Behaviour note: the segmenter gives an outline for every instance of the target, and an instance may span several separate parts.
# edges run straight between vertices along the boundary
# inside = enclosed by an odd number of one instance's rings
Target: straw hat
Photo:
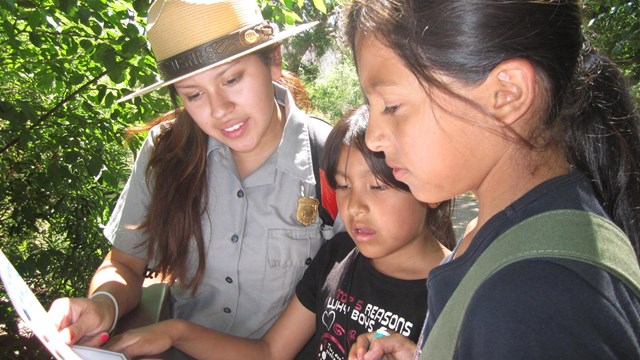
[[[265,21],[255,0],[154,0],[148,12],[147,37],[158,64],[158,69],[163,80],[134,92],[122,98],[118,102],[126,101],[219,65],[223,64],[271,45],[314,26],[318,22],[308,23],[279,32],[276,24]]]

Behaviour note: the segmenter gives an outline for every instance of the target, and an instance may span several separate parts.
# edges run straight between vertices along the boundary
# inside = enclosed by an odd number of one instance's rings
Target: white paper
[[[102,349],[74,345],[70,347],[63,340],[57,329],[53,323],[49,318],[47,312],[24,281],[20,275],[9,261],[0,249],[0,276],[5,288],[16,311],[22,319],[27,327],[29,327],[56,359],[61,360],[127,360],[126,356],[120,353],[113,352]]]

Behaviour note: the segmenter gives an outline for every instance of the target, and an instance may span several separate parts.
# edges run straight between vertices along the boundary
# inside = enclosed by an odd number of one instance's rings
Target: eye
[[[349,185],[345,184],[338,184],[340,183],[336,184],[336,189],[334,190],[347,190],[351,187]]]
[[[225,86],[233,85],[239,82],[241,78],[241,76],[240,75],[236,75],[226,80],[224,83]]]
[[[393,114],[396,112],[400,105],[395,105],[391,106],[385,106],[385,107],[383,111],[384,114]]]
[[[370,189],[374,191],[380,191],[387,190],[388,188],[388,186],[384,184],[378,184],[370,186]]]
[[[187,100],[191,102],[192,101],[196,100],[204,93],[201,91],[199,91],[191,95],[186,96]]]
[[[378,178],[374,176],[373,177],[372,182],[374,182],[374,184],[369,186],[370,189],[374,191],[381,191],[386,190],[390,187]]]

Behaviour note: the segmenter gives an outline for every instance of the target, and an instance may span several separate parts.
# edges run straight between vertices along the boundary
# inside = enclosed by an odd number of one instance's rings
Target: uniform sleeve
[[[143,143],[133,167],[129,178],[117,202],[109,220],[103,232],[106,238],[118,249],[128,254],[143,259],[147,259],[146,245],[146,237],[143,230],[133,228],[143,222],[146,216],[151,192],[147,184],[146,177],[146,168],[154,146],[153,140],[158,132],[158,128],[154,128],[150,132],[148,136]]]
[[[640,301],[618,279],[593,266],[572,261],[571,268],[561,262],[541,260],[520,261],[506,267],[485,281],[475,294],[467,310],[456,351],[456,359],[623,359],[640,358]]]

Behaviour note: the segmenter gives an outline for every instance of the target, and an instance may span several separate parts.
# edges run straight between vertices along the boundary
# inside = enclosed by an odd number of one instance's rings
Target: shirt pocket
[[[297,284],[311,261],[318,251],[323,242],[319,229],[319,225],[312,225],[304,229],[268,229],[267,266],[263,287],[263,292],[281,312],[294,293]]]

